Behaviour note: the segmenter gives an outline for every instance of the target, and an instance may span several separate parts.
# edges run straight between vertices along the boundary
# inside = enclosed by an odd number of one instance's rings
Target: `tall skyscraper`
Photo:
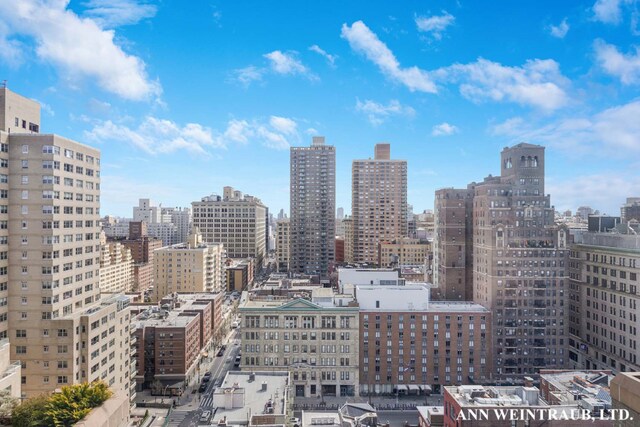
[[[290,271],[295,272],[323,276],[327,275],[330,264],[334,261],[335,253],[335,146],[325,145],[325,137],[314,137],[310,147],[292,147],[290,153]]]
[[[352,208],[353,230],[353,255],[355,263],[378,263],[378,242],[383,241],[392,241],[407,236],[407,162],[403,160],[390,160],[390,144],[376,144],[374,159],[360,160],[354,160],[352,167]]]
[[[63,385],[102,379],[112,388],[129,394],[131,383],[130,334],[129,328],[128,297],[116,296],[101,299],[99,283],[100,247],[99,207],[100,203],[100,154],[98,150],[56,135],[39,134],[39,104],[0,87],[0,132],[1,206],[0,263],[0,274],[4,280],[0,287],[0,297],[4,302],[0,314],[2,335],[10,338],[12,359],[22,361],[22,393],[30,396],[53,390]]]
[[[568,263],[567,230],[554,224],[554,210],[550,203],[550,196],[544,193],[544,146],[522,143],[501,151],[501,176],[489,177],[475,186],[473,205],[473,299],[493,311],[493,357],[497,378],[521,382],[525,376],[529,376],[544,368],[564,368],[569,364],[566,351],[568,332]]]
[[[197,227],[206,243],[223,243],[228,258],[246,258],[251,257],[255,259],[257,271],[262,268],[263,259],[267,251],[267,224],[268,210],[259,198],[245,194],[231,187],[224,187],[223,196],[213,195],[202,198],[200,202],[192,202],[193,212],[193,226]]]

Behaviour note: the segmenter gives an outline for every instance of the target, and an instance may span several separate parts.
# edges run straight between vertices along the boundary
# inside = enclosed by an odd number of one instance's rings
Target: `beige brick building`
[[[278,268],[279,272],[289,272],[290,250],[290,222],[288,218],[285,218],[277,221],[277,238],[276,245]]]
[[[576,243],[571,246],[569,273],[569,359],[571,368],[580,369],[608,369],[615,373],[631,371],[640,371],[640,359],[638,355],[638,319],[640,315],[640,295],[638,295],[640,270],[640,252],[637,235],[614,234],[610,233],[586,232],[576,238]]]
[[[353,262],[378,264],[378,245],[380,241],[391,241],[400,239],[407,236],[407,162],[403,160],[390,160],[390,144],[376,144],[375,149],[375,155],[373,159],[361,160],[354,160],[352,166],[352,207],[353,229]]]
[[[406,238],[393,241],[380,241],[379,246],[378,264],[380,267],[415,266],[425,266],[431,256],[431,244],[425,240]]]
[[[133,291],[134,281],[134,262],[131,254],[131,250],[118,242],[107,242],[103,231],[100,236],[101,253],[100,258],[100,288],[102,293],[124,293]]]
[[[253,257],[256,261],[255,267],[259,271],[262,267],[262,263],[267,250],[267,207],[256,197],[244,194],[230,187],[224,187],[223,196],[214,195],[202,198],[201,202],[192,202],[193,212],[193,224],[202,234],[204,243],[223,243],[229,258],[246,258]]]
[[[102,379],[114,389],[130,393],[130,371],[128,299],[124,297],[100,298],[99,277],[100,255],[99,229],[100,183],[100,154],[98,150],[56,135],[39,134],[39,105],[2,87],[0,91],[0,111],[4,111],[4,127],[0,129],[0,231],[0,333],[11,340],[11,359],[22,361],[22,394],[29,396],[56,389],[62,385]],[[21,125],[23,121],[30,124],[31,132]]]
[[[225,252],[222,244],[203,244],[201,233],[195,228],[189,236],[186,244],[180,244],[167,247],[156,250],[154,265],[155,270],[154,277],[155,288],[154,297],[156,301],[173,292],[184,293],[211,292],[219,292],[224,289],[226,278],[224,270],[224,264]]]

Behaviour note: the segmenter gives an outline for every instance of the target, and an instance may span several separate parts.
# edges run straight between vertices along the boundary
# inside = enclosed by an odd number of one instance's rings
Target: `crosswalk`
[[[165,425],[168,427],[179,427],[186,417],[188,413],[180,411],[181,412],[172,411],[169,417],[168,423]]]
[[[200,402],[200,407],[205,408],[209,408],[213,407],[213,393],[209,393],[211,394],[203,395]]]

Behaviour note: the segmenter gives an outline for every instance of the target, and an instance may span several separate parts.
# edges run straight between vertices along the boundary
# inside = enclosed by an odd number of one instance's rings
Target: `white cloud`
[[[156,5],[135,1],[137,0],[90,0],[82,4],[86,9],[83,15],[94,20],[99,25],[104,28],[114,28],[118,26],[135,24],[142,20],[155,16],[157,9]]]
[[[558,63],[553,60],[529,60],[522,66],[507,66],[481,58],[475,62],[467,64],[456,64],[433,71],[432,75],[449,82],[458,82],[460,91],[463,96],[475,102],[479,102],[487,99],[495,101],[508,101],[530,106],[549,111],[555,110],[567,104],[568,97],[563,87],[568,86],[569,82],[560,72]]]
[[[449,136],[459,132],[459,128],[446,122],[437,125],[432,128],[431,136]]]
[[[636,84],[640,83],[640,48],[635,45],[635,54],[624,54],[619,51],[616,46],[608,44],[602,40],[598,39],[593,43],[597,61],[602,68],[609,74],[620,79],[623,84],[628,85]]]
[[[422,32],[427,32],[431,34],[434,39],[439,40],[442,38],[442,33],[451,25],[455,22],[455,17],[447,12],[445,10],[442,15],[435,15],[427,17],[421,16],[416,17],[415,20],[418,30]]]
[[[293,120],[289,118],[276,116],[271,116],[269,120],[269,124],[277,131],[283,134],[288,135],[295,135],[297,132],[297,123]]]
[[[243,85],[243,86],[248,87],[252,82],[262,80],[264,70],[254,66],[249,66],[244,68],[238,69],[233,71],[233,75],[232,80],[236,81]]]
[[[527,141],[551,146],[574,153],[596,151],[601,155],[607,155],[615,157],[626,156],[631,153],[640,154],[640,99],[626,104],[610,108],[591,116],[563,118],[544,125],[532,123],[519,117],[510,119],[491,128],[492,134],[506,136],[515,141]]]
[[[280,49],[272,52],[262,55],[270,61],[270,66],[273,71],[279,74],[308,74],[309,72],[308,68],[302,64],[299,60],[295,58],[293,53],[283,53]]]
[[[621,20],[622,11],[621,9],[622,3],[629,3],[635,0],[597,0],[593,7],[594,19],[601,22],[609,24],[619,24]]]
[[[640,177],[635,170],[607,172],[595,174],[574,175],[566,179],[557,179],[551,176],[546,179],[546,187],[545,192],[551,195],[552,204],[558,210],[575,209],[579,206],[587,205],[610,215],[619,215],[619,206],[631,195],[637,194],[640,183]]]
[[[556,26],[554,25],[550,25],[548,29],[549,29],[549,33],[554,37],[561,39],[563,39],[569,31],[570,27],[567,21],[567,18],[564,18],[561,22],[561,23]]]
[[[415,91],[431,93],[437,93],[437,88],[427,72],[415,66],[408,68],[401,68],[400,64],[390,49],[361,21],[356,21],[350,26],[343,24],[341,32],[341,37],[347,40],[353,50],[362,54],[369,60],[378,66],[381,72],[388,78],[404,85],[411,91]]]
[[[309,128],[305,130],[305,132],[307,135],[311,135],[316,136],[320,133],[319,132],[317,129],[313,128]]]
[[[18,2],[0,1],[0,20],[12,33],[5,33],[4,45],[9,34],[30,37],[35,41],[35,52],[41,60],[51,63],[59,68],[62,75],[74,79],[85,77],[95,80],[100,87],[123,98],[133,100],[143,100],[160,94],[161,90],[159,83],[148,78],[143,61],[137,57],[126,53],[114,42],[115,32],[111,30],[103,30],[93,19],[83,19],[67,8],[69,0],[22,0]]]
[[[160,119],[148,115],[139,126],[134,129],[124,125],[115,123],[110,120],[101,122],[85,133],[86,138],[97,143],[117,141],[128,143],[150,154],[171,153],[180,150],[184,150],[195,154],[206,155],[209,147],[221,148],[219,141],[214,137],[210,128],[195,123],[191,123],[181,126],[170,120]]]
[[[215,137],[217,144],[225,147],[231,143],[247,144],[251,141],[257,142],[269,148],[280,150],[288,149],[292,142],[298,142],[300,139],[297,122],[290,118],[278,116],[270,116],[267,122],[258,119],[250,120],[230,120],[225,131]]]
[[[398,100],[392,100],[386,105],[381,104],[371,100],[366,100],[362,103],[358,98],[356,101],[356,111],[366,114],[368,119],[372,125],[376,126],[382,124],[385,120],[391,116],[396,116],[401,115],[411,117],[415,115],[415,110],[411,107],[402,105]]]
[[[335,60],[337,59],[337,55],[332,55],[328,53],[317,45],[313,45],[309,47],[309,50],[319,54],[325,58],[326,58],[329,63],[331,66],[335,66]]]

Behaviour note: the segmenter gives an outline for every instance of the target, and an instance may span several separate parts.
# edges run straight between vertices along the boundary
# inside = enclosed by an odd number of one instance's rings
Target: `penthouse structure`
[[[481,305],[468,302],[430,302],[428,287],[418,282],[396,285],[356,285],[354,291],[360,310],[360,351],[359,355],[360,379],[360,395],[385,393],[420,394],[439,393],[442,386],[475,382],[488,382],[491,378],[491,313]]]
[[[335,257],[334,248],[335,228],[335,146],[325,145],[325,137],[314,137],[310,147],[291,147],[290,158],[290,250],[289,269],[294,272],[327,277],[329,268]]]
[[[224,271],[224,250],[222,244],[204,244],[201,235],[198,230],[194,229],[185,244],[180,244],[162,248],[155,251],[154,277],[155,287],[154,297],[156,301],[173,292],[183,293],[214,292],[223,291],[226,278]]]
[[[374,159],[354,160],[352,166],[352,210],[353,232],[353,262],[378,264],[378,244],[382,241],[388,241],[399,240],[407,235],[407,162],[403,160],[391,160],[390,155],[390,144],[376,144]]]
[[[242,353],[241,370],[246,371],[265,369],[276,371],[287,371],[291,373],[293,391],[297,397],[329,396],[357,396],[359,383],[357,362],[359,329],[358,308],[352,301],[351,297],[334,295],[331,289],[316,287],[311,293],[311,299],[279,297],[273,295],[259,296],[251,296],[238,308],[242,318]]]
[[[197,227],[202,234],[204,243],[223,243],[229,258],[246,258],[251,257],[256,260],[255,268],[261,270],[263,259],[267,250],[268,227],[267,229],[268,208],[256,197],[247,195],[230,187],[224,187],[223,196],[213,195],[202,198],[200,202],[192,202],[193,212],[193,226]]]

